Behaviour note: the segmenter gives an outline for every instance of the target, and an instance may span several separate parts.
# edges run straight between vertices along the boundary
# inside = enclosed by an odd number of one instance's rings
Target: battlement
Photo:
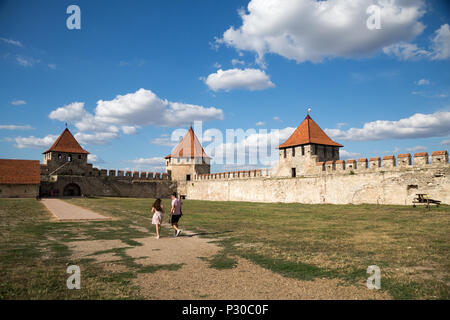
[[[406,168],[416,169],[432,167],[448,166],[448,153],[445,149],[441,151],[434,151],[431,156],[431,163],[429,163],[429,156],[427,152],[415,153],[413,159],[410,153],[400,154],[396,157],[393,155],[384,156],[381,161],[381,157],[373,157],[368,160],[367,158],[361,158],[357,160],[352,159],[346,160],[335,160],[323,162],[316,162],[316,174],[322,174],[345,173],[353,174],[358,172],[377,171],[398,170]]]
[[[230,172],[213,173],[207,174],[199,174],[194,176],[194,180],[221,180],[242,179],[246,179],[257,178],[271,175],[269,174],[271,169],[257,169],[255,170],[238,171]]]
[[[92,169],[87,176],[100,177],[107,177],[113,179],[122,180],[126,179],[135,181],[135,180],[139,181],[154,180],[169,180],[170,178],[167,173],[161,173],[157,172],[155,173],[151,172],[147,172],[116,170],[111,169],[109,170],[104,169],[92,168]]]

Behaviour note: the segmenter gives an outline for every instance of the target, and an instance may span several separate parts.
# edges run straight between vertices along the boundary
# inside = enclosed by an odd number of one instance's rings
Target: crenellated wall
[[[396,156],[375,157],[368,159],[364,158],[357,160],[338,160],[316,163],[316,173],[294,177],[276,177],[268,175],[269,171],[261,172],[257,170],[219,173],[196,176],[194,181],[178,182],[178,192],[188,199],[227,201],[287,202],[345,204],[352,203],[396,204],[401,205],[410,204],[417,193],[425,193],[434,199],[440,200],[446,204],[450,204],[450,168],[447,151],[437,151],[432,153],[431,163],[428,163],[428,153],[416,153],[413,160],[410,154],[403,154]]]

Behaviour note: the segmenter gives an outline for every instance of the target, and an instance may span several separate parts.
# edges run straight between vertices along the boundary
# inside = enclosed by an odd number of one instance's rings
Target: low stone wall
[[[292,178],[278,178],[258,177],[235,179],[221,179],[199,180],[187,182],[178,182],[178,192],[188,199],[223,201],[285,202],[294,202],[312,204],[326,203],[333,204],[359,204],[363,203],[409,205],[417,193],[425,193],[434,199],[440,200],[446,204],[450,204],[450,167],[448,163],[437,166],[430,165],[422,167],[413,166],[409,167],[396,167],[386,171],[356,170],[350,173],[346,170],[332,174],[321,174]]]
[[[0,187],[0,198],[36,198],[39,193],[39,185],[31,185],[5,184],[1,184]]]
[[[67,175],[63,176],[58,176],[51,179],[41,179],[41,192],[42,196],[63,196],[65,187],[70,184],[76,184],[81,189],[81,195],[90,196],[134,197],[163,198],[169,198],[171,193],[176,191],[176,184],[169,180],[152,181],[127,179],[119,179],[107,176],[100,177],[72,176]]]

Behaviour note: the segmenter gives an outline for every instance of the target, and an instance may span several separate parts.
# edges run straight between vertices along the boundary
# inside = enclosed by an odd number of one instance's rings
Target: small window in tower
[[[67,161],[70,162],[72,161],[72,155],[68,155]]]
[[[285,148],[284,150],[284,158],[288,157],[287,156],[287,152]]]
[[[58,154],[58,159],[61,159],[62,157],[62,155],[60,154]]]
[[[295,157],[295,147],[292,147],[292,157]]]
[[[296,177],[296,168],[292,168],[291,171],[292,177]]]
[[[306,155],[305,154],[305,150],[303,145],[301,148],[302,156]]]
[[[78,159],[81,159],[83,157],[80,155],[78,155]]]
[[[186,175],[186,180],[189,181],[191,180],[191,175],[189,174]]]

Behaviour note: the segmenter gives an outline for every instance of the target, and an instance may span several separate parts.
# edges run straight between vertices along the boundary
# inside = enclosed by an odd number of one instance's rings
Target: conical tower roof
[[[90,153],[83,149],[71,133],[67,127],[61,134],[51,147],[48,150],[44,152],[44,154],[52,151],[57,152],[77,153],[80,154],[88,154]]]
[[[173,157],[177,158],[178,157],[187,157],[194,158],[198,157],[205,158],[211,158],[207,156],[192,128],[192,126],[190,126],[189,130],[170,155],[169,155],[164,158],[168,159]]]
[[[280,148],[292,147],[307,144],[312,144],[327,145],[332,146],[343,147],[344,146],[330,139],[326,134],[308,114],[304,120],[288,139],[282,144],[277,147]]]

